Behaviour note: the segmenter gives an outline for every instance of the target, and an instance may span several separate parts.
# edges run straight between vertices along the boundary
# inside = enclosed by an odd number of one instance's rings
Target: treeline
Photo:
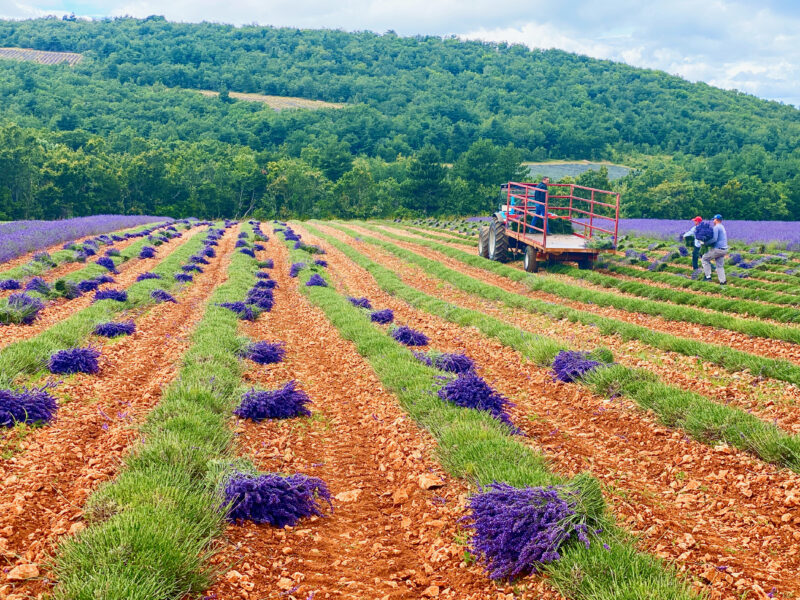
[[[98,207],[179,215],[236,216],[249,209],[284,216],[320,215],[355,216],[411,211],[456,213],[483,211],[496,202],[496,184],[520,172],[509,160],[602,159],[635,164],[634,173],[616,184],[624,194],[625,216],[681,218],[717,208],[733,218],[800,219],[800,110],[647,70],[556,51],[531,51],[524,47],[428,37],[403,38],[398,35],[174,23],[153,17],[141,20],[127,18],[93,22],[52,19],[0,22],[0,45],[85,53],[86,59],[73,68],[2,61],[0,93],[5,123],[16,122],[26,135],[39,140],[25,158],[25,146],[14,146],[17,159],[42,168],[26,196],[4,171],[0,179],[3,218],[28,218],[54,212],[62,216],[91,213]],[[207,98],[181,88],[289,95],[351,104],[342,110],[276,112],[258,103]],[[493,155],[480,176],[463,166],[481,152]]]

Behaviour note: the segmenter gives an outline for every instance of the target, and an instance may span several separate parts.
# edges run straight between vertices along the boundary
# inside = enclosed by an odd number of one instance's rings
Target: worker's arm
[[[685,238],[689,236],[694,236],[696,231],[696,225],[689,230],[683,234],[684,239]]]

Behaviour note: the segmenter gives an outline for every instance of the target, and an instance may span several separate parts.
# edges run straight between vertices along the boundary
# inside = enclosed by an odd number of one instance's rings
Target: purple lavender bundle
[[[49,369],[52,373],[59,374],[64,374],[83,373],[94,374],[99,371],[98,357],[100,356],[100,352],[94,348],[89,347],[85,348],[75,348],[58,351],[51,356],[49,363]]]
[[[264,341],[260,341],[249,344],[242,352],[242,356],[251,360],[259,364],[269,364],[281,362],[285,355],[285,345],[282,343],[275,343]]]
[[[553,362],[553,371],[556,379],[566,382],[573,382],[604,363],[590,359],[587,352],[571,351],[563,350],[558,353]]]
[[[254,321],[257,317],[257,315],[250,305],[249,306],[243,302],[227,302],[225,303],[219,303],[218,306],[225,308],[235,313],[239,319],[243,320]]]
[[[353,297],[348,297],[349,302],[355,306],[361,308],[368,309],[372,309],[372,305],[368,298],[364,297],[359,298]]]
[[[116,281],[110,275],[106,274],[103,274],[95,278],[95,282],[96,281],[101,285],[107,283],[113,283]]]
[[[268,312],[271,311],[274,304],[274,296],[272,290],[270,289],[258,287],[254,287],[248,291],[245,301],[248,304],[254,304],[259,308]]]
[[[429,342],[429,338],[423,333],[415,330],[407,326],[401,326],[394,329],[391,334],[396,341],[408,346],[426,346]]]
[[[376,323],[383,324],[387,324],[392,323],[394,319],[394,315],[392,309],[383,309],[376,311],[372,312],[370,316],[371,321]]]
[[[9,290],[17,290],[21,289],[22,285],[18,280],[12,279],[5,279],[0,281],[0,290],[8,291]]]
[[[506,398],[494,390],[480,377],[471,372],[459,375],[447,383],[439,390],[438,394],[441,399],[463,407],[488,412],[495,418],[508,425],[514,427],[506,411],[507,407],[514,406]]]
[[[292,264],[290,268],[290,274],[289,272],[290,277],[297,277],[299,273],[302,269],[306,267],[306,263],[302,262],[298,262]]]
[[[425,364],[447,372],[458,374],[474,373],[475,365],[473,360],[464,354],[454,353],[434,353],[414,352],[414,356],[419,360]]]
[[[140,252],[138,257],[141,259],[147,259],[156,257],[156,251],[154,247],[148,246],[143,246]]]
[[[269,273],[261,271],[259,271],[255,273],[256,278],[263,279],[271,279],[271,277]]]
[[[97,280],[93,279],[83,280],[78,283],[78,287],[81,292],[85,293],[96,290],[98,289],[100,284]]]
[[[111,338],[123,335],[131,335],[135,330],[135,326],[134,321],[130,320],[125,322],[110,322],[98,324],[94,329],[94,333],[101,336]]]
[[[248,245],[246,241],[242,240],[238,240],[235,245],[235,248],[246,248]]]
[[[210,263],[204,256],[200,255],[193,255],[189,258],[189,262],[197,264],[200,264],[209,265]]]
[[[46,388],[23,389],[16,391],[8,389],[0,389],[0,427],[13,427],[18,423],[38,424],[49,423],[54,417],[58,407],[55,398],[46,392]]]
[[[256,251],[264,251],[265,249],[265,247],[261,244],[257,244],[257,243],[253,245],[253,250]]]
[[[688,249],[684,246],[678,246],[678,251],[681,257],[686,257],[690,254],[689,253]]]
[[[275,390],[266,391],[252,389],[244,394],[240,405],[235,409],[234,414],[240,417],[258,421],[266,419],[282,419],[312,415],[306,406],[311,402],[310,398],[301,390],[296,389],[297,381],[290,381],[282,387]]]
[[[695,238],[702,242],[707,242],[711,240],[713,236],[713,224],[709,221],[704,220],[697,225],[695,229]]]
[[[101,290],[96,292],[94,297],[94,301],[106,300],[107,299],[113,300],[119,302],[123,302],[127,301],[127,293],[125,290],[109,289]]]
[[[312,286],[327,287],[328,284],[322,276],[316,273],[314,273],[305,284],[307,286]]]
[[[267,280],[259,280],[254,284],[254,288],[267,289],[273,289],[278,287],[277,281],[271,279]]]
[[[328,262],[322,259],[316,259],[314,262],[315,265],[320,266],[325,268],[328,267]]]
[[[263,261],[259,266],[262,268],[266,268],[270,269],[274,268],[274,263],[273,259],[270,258]]]
[[[49,295],[51,293],[51,289],[45,280],[41,277],[34,277],[26,283],[24,287],[25,291],[35,292],[45,296]]]
[[[156,303],[170,302],[171,303],[177,303],[176,299],[173,296],[163,289],[158,288],[151,291],[150,295],[152,299],[156,301]]]
[[[211,245],[206,245],[202,251],[202,255],[209,258],[212,258],[216,257],[216,252],[214,249]]]
[[[174,279],[179,282],[185,283],[193,281],[193,276],[186,273],[177,273],[174,275]]]
[[[244,254],[253,258],[255,258],[255,254],[253,250],[249,248],[243,248],[238,251],[243,254]]]
[[[32,324],[38,316],[39,312],[44,308],[44,303],[38,298],[29,295],[24,293],[14,293],[9,296],[5,305],[0,307],[0,325],[6,325],[14,323],[28,325]]]
[[[137,276],[136,281],[137,282],[138,282],[149,279],[161,279],[161,276],[155,273],[149,272],[145,272]]]
[[[560,559],[559,549],[573,536],[588,547],[590,543],[587,533],[588,528],[576,513],[576,492],[564,486],[534,487],[516,488],[504,483],[493,483],[469,499],[469,506],[472,511],[470,527],[475,531],[472,541],[473,553],[484,563],[490,578],[513,580],[521,576],[536,572],[540,566]]]
[[[181,270],[188,273],[189,272],[194,272],[203,273],[203,269],[195,264],[189,264],[181,266]]]
[[[96,260],[95,263],[103,267],[109,271],[116,273],[116,266],[113,260],[110,257],[104,256]]]
[[[228,508],[227,518],[233,522],[244,520],[249,520],[259,524],[266,523],[276,527],[294,526],[301,518],[313,516],[323,516],[321,509],[321,501],[327,502],[332,510],[331,496],[324,482],[320,479],[300,474],[285,477],[272,473],[257,475],[246,473],[235,473],[228,478],[224,488],[224,497],[223,506]]]

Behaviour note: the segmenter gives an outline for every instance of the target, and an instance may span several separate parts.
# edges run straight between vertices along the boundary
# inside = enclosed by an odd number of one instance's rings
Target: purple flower
[[[22,288],[21,284],[18,280],[12,279],[5,279],[0,281],[0,290],[18,290]]]
[[[100,352],[94,348],[88,347],[84,348],[75,348],[58,351],[51,356],[49,363],[49,370],[53,373],[60,374],[85,373],[94,374],[99,371],[98,359]]]
[[[105,268],[109,271],[116,273],[116,266],[113,260],[110,257],[104,256],[98,259],[95,263]]]
[[[48,423],[54,417],[58,407],[55,398],[47,392],[45,387],[41,388],[25,389],[16,391],[8,389],[0,389],[0,427],[12,427],[18,423]]]
[[[393,310],[389,309],[384,309],[372,312],[370,316],[371,321],[381,324],[387,324],[393,322],[394,318]]]
[[[429,344],[429,339],[426,335],[407,326],[401,326],[394,329],[391,333],[392,337],[397,341],[408,346],[423,346]]]
[[[95,278],[95,282],[96,281],[100,284],[110,283],[114,283],[115,281],[110,275],[106,274],[103,274]]]
[[[241,403],[234,412],[237,416],[257,421],[261,421],[265,419],[283,419],[301,416],[310,416],[311,412],[306,408],[306,404],[310,403],[310,399],[303,391],[296,389],[296,381],[290,381],[282,387],[275,390],[265,391],[252,389],[243,395]]]
[[[508,425],[514,427],[506,411],[507,407],[514,405],[503,396],[494,390],[480,377],[473,372],[461,373],[454,379],[445,384],[438,392],[439,398],[462,407],[488,412],[495,418]]]
[[[558,380],[566,382],[572,382],[581,377],[585,374],[601,365],[602,363],[588,358],[588,353],[584,352],[562,350],[555,357],[553,364],[554,375]]]
[[[28,325],[34,322],[40,312],[44,307],[44,303],[38,298],[29,295],[23,292],[9,295],[5,306],[0,306],[0,324],[5,325],[13,323]]]
[[[456,374],[470,373],[474,372],[475,365],[473,360],[464,354],[450,353],[435,353],[427,354],[423,352],[414,352],[414,356],[426,365],[434,367],[444,371]]]
[[[327,287],[327,283],[324,278],[320,274],[314,273],[305,284],[307,286],[312,286]]]
[[[238,472],[230,476],[224,486],[224,497],[223,506],[228,508],[227,518],[231,521],[250,520],[256,523],[265,523],[279,528],[296,525],[301,518],[313,516],[323,516],[319,501],[326,501],[332,510],[331,496],[324,482],[318,478],[297,474],[286,477],[272,473],[257,475]]]
[[[247,255],[253,258],[255,258],[255,254],[253,250],[249,248],[243,248],[238,251],[241,253]]]
[[[352,297],[348,297],[349,302],[358,308],[372,309],[372,306],[368,298],[364,297],[360,298]]]
[[[179,282],[189,282],[193,281],[193,277],[191,275],[184,273],[178,273],[174,275],[174,279]]]
[[[206,246],[202,252],[203,256],[210,258],[214,258],[216,255],[214,248],[210,246]]]
[[[158,288],[151,291],[150,296],[158,303],[169,302],[173,303],[177,303],[176,299],[173,296],[163,289]]]
[[[326,261],[322,259],[316,259],[314,262],[315,265],[323,267],[327,267],[328,265],[327,261]]]
[[[161,279],[161,276],[155,273],[149,272],[145,272],[137,276],[136,281],[137,282],[138,282],[149,279]]]
[[[91,291],[97,290],[99,286],[99,282],[93,279],[83,280],[78,283],[78,287],[81,292],[85,293]]]
[[[270,269],[274,268],[274,263],[273,259],[265,259],[259,266],[262,268],[266,268]]]
[[[97,335],[111,338],[123,335],[131,335],[135,330],[135,326],[134,321],[130,320],[125,322],[110,322],[99,324],[95,327],[94,332]]]
[[[272,309],[274,302],[274,297],[271,289],[262,287],[254,287],[249,290],[245,300],[246,304],[254,304],[259,308],[268,312]]]
[[[140,259],[147,259],[152,258],[156,256],[156,251],[154,247],[148,246],[142,246],[139,256]]]
[[[125,290],[109,289],[101,290],[96,292],[94,297],[94,301],[98,301],[108,299],[113,300],[119,302],[123,302],[127,301],[127,293]]]
[[[281,362],[285,355],[285,345],[282,343],[275,343],[264,341],[260,341],[249,344],[243,351],[241,355],[259,364],[269,364]]]
[[[201,255],[193,255],[189,258],[189,262],[199,264],[203,264],[207,265],[211,263],[203,256]]]
[[[195,264],[189,264],[181,266],[181,270],[188,273],[189,272],[195,271],[196,272],[203,273],[203,269]]]
[[[228,302],[224,303],[219,303],[218,306],[228,309],[237,314],[238,318],[244,320],[253,321],[256,319],[257,315],[252,308],[243,302]]]
[[[269,273],[261,271],[255,272],[255,276],[260,279],[270,279],[271,277]]]
[[[290,274],[289,272],[290,277],[297,277],[299,273],[302,269],[306,267],[306,263],[302,262],[298,262],[292,264],[290,268]]]
[[[45,296],[51,293],[51,288],[43,278],[39,277],[34,277],[28,281],[24,287],[25,291],[30,291],[38,293]]]

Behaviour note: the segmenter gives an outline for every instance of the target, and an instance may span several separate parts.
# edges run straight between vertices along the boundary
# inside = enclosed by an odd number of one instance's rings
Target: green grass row
[[[507,265],[485,259],[473,253],[469,253],[433,242],[396,235],[369,224],[359,225],[393,239],[429,248],[448,256],[468,265],[490,271],[526,285],[529,289],[552,294],[562,298],[595,305],[612,307],[633,313],[639,313],[662,317],[667,320],[688,323],[692,323],[734,331],[757,337],[800,343],[800,328],[769,323],[702,311],[698,309],[645,299],[621,296],[617,294],[599,291],[545,277],[533,275]]]
[[[726,273],[730,275],[735,274],[747,275],[746,281],[754,281],[761,285],[778,284],[786,285],[790,288],[796,288],[800,283],[800,276],[787,274],[770,270],[766,270],[759,267],[751,269],[742,269],[730,263],[726,257]],[[687,274],[691,272],[691,267],[690,258],[680,261],[673,261],[668,266],[667,271]],[[739,277],[730,277],[728,282],[743,280]],[[779,266],[777,270],[780,271],[785,270],[788,266]]]
[[[722,441],[765,460],[800,472],[800,436],[789,434],[775,425],[737,408],[720,404],[702,395],[662,383],[656,374],[644,369],[616,366],[598,371],[608,378],[589,382],[596,392],[607,395],[624,394],[646,410],[652,410],[665,425],[682,429],[697,440],[707,444],[714,444]],[[319,234],[346,254],[359,265],[368,270],[384,289],[417,307],[462,325],[471,324],[543,366],[550,365],[559,343],[546,338],[546,345],[542,346],[536,341],[543,336],[534,336],[509,324],[479,312],[456,307],[431,297],[403,283],[395,274],[333,238]],[[491,300],[498,300],[511,307],[543,313],[539,301],[505,291],[443,266],[439,263],[375,238],[359,235],[345,227],[336,226],[349,235],[380,247],[471,294]],[[468,315],[469,324],[454,319],[453,314]],[[719,348],[720,354],[729,349]]]
[[[652,556],[637,552],[634,539],[614,525],[604,508],[597,481],[584,473],[569,481],[548,470],[547,459],[509,433],[506,427],[485,413],[452,405],[440,400],[435,390],[442,385],[437,378],[441,373],[418,362],[409,349],[396,342],[382,329],[372,324],[364,312],[354,307],[332,287],[308,287],[304,284],[315,270],[306,267],[300,274],[298,283],[301,291],[322,310],[344,338],[353,342],[358,352],[369,361],[385,388],[395,395],[406,412],[437,439],[438,458],[451,475],[484,485],[494,482],[503,482],[516,486],[540,486],[571,483],[593,500],[591,519],[604,530],[587,549],[579,544],[568,544],[560,560],[548,565],[547,570],[551,584],[568,598],[599,600],[630,598],[686,599],[695,597],[687,584],[671,569]],[[309,262],[309,255],[301,250],[290,251],[291,262]],[[550,353],[557,348],[540,339],[544,352]],[[447,305],[454,317],[464,311]],[[326,277],[324,270],[315,269]]]
[[[40,275],[63,263],[74,262],[75,251],[71,250],[59,250],[50,254],[51,262],[31,261],[17,267],[0,272],[0,279],[20,279]],[[109,233],[108,235],[116,234],[135,233],[154,226],[158,227],[166,225],[168,223],[159,223],[155,224],[151,223],[134,228]]]
[[[451,243],[476,248],[477,246],[477,236],[468,237],[462,236],[457,236],[451,232],[444,230],[437,230],[443,235],[436,235],[428,232],[424,229],[419,228],[419,226],[411,226],[395,222],[382,220],[384,221],[374,221],[378,224],[398,229],[404,230],[424,238],[442,242]]]
[[[160,288],[168,291],[180,285],[173,277],[190,256],[202,249],[205,236],[201,234],[191,238],[152,268],[151,272],[161,275],[162,279],[149,279],[134,283],[127,288],[128,299],[125,303],[112,300],[103,300],[96,302],[54,325],[43,332],[29,339],[13,343],[0,351],[0,386],[8,387],[20,376],[30,376],[45,371],[49,357],[56,351],[76,346],[88,338],[97,324],[111,320],[119,313],[125,310],[146,305],[155,302],[149,295],[155,289]]]
[[[228,426],[231,412],[243,390],[241,377],[243,370],[238,354],[244,344],[238,333],[238,316],[215,303],[240,300],[254,283],[257,260],[235,251],[228,272],[228,280],[213,292],[203,317],[192,336],[192,343],[183,360],[178,379],[167,388],[160,402],[141,427],[142,442],[129,454],[117,479],[100,487],[90,498],[83,513],[89,527],[61,546],[54,566],[58,582],[54,597],[60,600],[176,600],[202,593],[211,583],[216,572],[208,563],[215,549],[213,542],[222,534],[225,524],[218,487],[225,472],[233,465],[233,434]]]

